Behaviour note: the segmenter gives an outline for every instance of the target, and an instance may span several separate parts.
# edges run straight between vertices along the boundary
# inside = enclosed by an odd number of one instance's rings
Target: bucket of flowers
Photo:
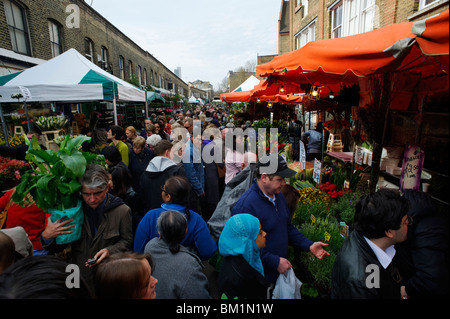
[[[13,159],[8,158],[0,156],[0,190],[8,190],[14,187],[20,183],[21,176],[30,168],[29,164],[25,161]]]

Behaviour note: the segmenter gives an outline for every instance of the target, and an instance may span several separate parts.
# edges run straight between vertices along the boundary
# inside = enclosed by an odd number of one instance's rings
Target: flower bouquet
[[[56,131],[61,129],[67,124],[68,120],[66,117],[58,116],[51,116],[47,117],[43,116],[41,116],[35,121],[35,125],[43,132],[48,131]]]

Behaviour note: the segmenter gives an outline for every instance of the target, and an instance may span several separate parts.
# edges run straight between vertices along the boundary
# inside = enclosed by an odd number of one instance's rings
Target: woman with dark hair
[[[188,223],[185,215],[177,211],[170,210],[164,212],[158,217],[157,222],[159,237],[154,238],[147,243],[145,247],[145,253],[150,253],[156,265],[161,265],[155,268],[154,275],[160,281],[156,288],[156,295],[158,299],[210,299],[208,288],[208,280],[203,271],[204,267],[202,262],[198,256],[180,244],[189,228]]]
[[[108,172],[110,173],[111,181],[109,193],[122,199],[126,205],[130,207],[132,211],[132,222],[133,234],[135,233],[137,226],[145,211],[144,210],[142,203],[138,194],[133,187],[133,177],[128,167],[122,161],[120,152],[116,147],[111,145],[106,147],[101,151],[105,158],[105,162],[108,164],[109,168]]]
[[[153,260],[149,254],[139,254],[131,252],[122,252],[111,255],[101,262],[98,266],[94,268],[94,277],[95,297],[99,299],[156,299],[155,288],[158,280],[152,276],[154,269]]]
[[[158,237],[158,233],[157,222],[158,218],[164,211],[173,210],[180,212],[185,216],[188,223],[188,230],[185,237],[182,239],[181,244],[191,250],[194,250],[202,260],[206,260],[213,256],[217,248],[216,244],[210,235],[209,230],[206,223],[200,215],[189,209],[190,185],[184,177],[180,176],[173,176],[168,178],[161,189],[162,193],[161,195],[164,202],[160,208],[150,210],[142,219],[137,228],[134,243],[134,251],[141,253],[143,252],[146,244],[152,239]]]
[[[127,167],[129,163],[129,149],[127,145],[122,140],[123,135],[124,137],[125,132],[123,128],[117,125],[113,125],[107,133],[107,138],[113,142],[109,145],[115,145],[121,154],[122,160]]]

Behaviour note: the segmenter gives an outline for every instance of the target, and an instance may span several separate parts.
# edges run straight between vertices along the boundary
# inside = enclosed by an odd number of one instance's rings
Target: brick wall
[[[102,68],[102,63],[98,61],[97,56],[101,54],[101,47],[104,46],[108,51],[108,64],[107,69],[114,75],[120,78],[119,69],[119,56],[123,56],[125,61],[125,79],[130,76],[128,69],[128,61],[132,61],[133,73],[137,74],[139,64],[142,71],[147,70],[147,84],[152,84],[169,90],[169,81],[172,82],[177,93],[188,95],[188,85],[148,52],[140,47],[82,0],[22,0],[16,2],[25,8],[31,42],[32,57],[48,60],[52,57],[48,20],[50,19],[61,26],[61,34],[63,41],[63,51],[74,48],[84,55],[85,51],[85,37],[90,38],[94,45],[94,62]],[[12,50],[11,40],[7,24],[2,0],[0,0],[0,47],[5,49]],[[79,28],[68,28],[65,21],[73,11],[66,12],[67,5],[77,5],[80,13]],[[153,83],[151,83],[151,75],[153,71]],[[144,75],[142,75],[142,84],[144,84]],[[163,80],[160,86],[159,76]]]

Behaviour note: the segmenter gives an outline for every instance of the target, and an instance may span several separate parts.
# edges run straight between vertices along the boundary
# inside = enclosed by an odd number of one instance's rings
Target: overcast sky
[[[256,62],[257,55],[267,55],[278,54],[278,22],[281,0],[141,0],[86,0],[93,8],[135,42],[142,48],[152,54],[169,69],[173,72],[176,67],[181,66],[181,78],[186,82],[192,82],[196,80],[209,81],[216,89],[229,70],[234,70],[251,60]]]

